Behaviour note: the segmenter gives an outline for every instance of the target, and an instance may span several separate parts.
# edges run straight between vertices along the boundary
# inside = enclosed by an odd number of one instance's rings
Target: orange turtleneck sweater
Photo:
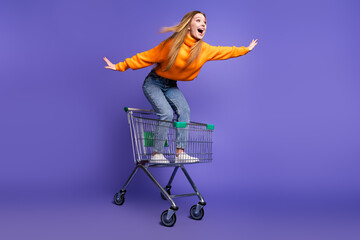
[[[131,58],[127,58],[124,62],[119,62],[116,66],[117,71],[125,71],[129,68],[134,70],[146,67],[158,63],[154,71],[160,76],[168,79],[182,81],[191,81],[197,76],[201,68],[205,62],[215,60],[223,60],[244,55],[249,52],[248,47],[220,47],[222,46],[215,47],[203,42],[201,52],[198,60],[196,60],[188,66],[186,67],[188,59],[190,55],[191,47],[198,41],[188,34],[185,39],[183,44],[173,65],[168,71],[162,71],[167,65],[169,61],[168,58],[168,54],[172,41],[168,41],[163,47],[162,43],[150,50],[137,54]]]

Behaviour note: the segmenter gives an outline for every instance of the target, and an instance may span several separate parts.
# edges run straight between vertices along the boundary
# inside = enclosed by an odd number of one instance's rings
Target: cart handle
[[[135,111],[146,112],[150,112],[154,113],[154,111],[152,110],[142,109],[136,108],[124,107],[124,111],[126,112],[131,111]]]
[[[182,122],[173,122],[173,127],[178,128],[184,128],[188,125],[186,124],[193,124],[202,125],[206,126],[206,129],[210,130],[214,130],[214,126],[213,124],[209,124],[201,123],[190,121],[190,123]],[[125,112],[131,111],[140,112],[145,112],[154,113],[156,112],[152,110],[142,109],[136,108],[124,107]]]

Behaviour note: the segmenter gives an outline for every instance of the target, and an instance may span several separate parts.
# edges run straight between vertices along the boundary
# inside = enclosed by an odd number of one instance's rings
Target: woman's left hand
[[[259,43],[257,43],[258,39],[254,40],[254,38],[248,47],[250,52],[251,50],[252,52],[253,48]]]
[[[103,58],[105,62],[106,62],[108,66],[105,66],[106,69],[110,69],[116,71],[117,70],[115,64],[112,63],[105,57]]]

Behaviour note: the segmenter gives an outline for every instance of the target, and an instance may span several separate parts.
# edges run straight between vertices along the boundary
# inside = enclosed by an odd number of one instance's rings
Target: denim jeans
[[[169,121],[173,121],[173,110],[177,116],[177,122],[190,122],[190,108],[184,96],[177,86],[177,81],[164,78],[156,74],[153,69],[145,79],[143,85],[143,91],[146,97],[149,101],[160,120]],[[154,151],[158,153],[163,153],[164,145],[169,129],[170,123],[159,121],[158,125],[155,131],[154,138]],[[187,137],[186,129],[182,128],[176,128],[176,147],[178,148],[185,149]]]

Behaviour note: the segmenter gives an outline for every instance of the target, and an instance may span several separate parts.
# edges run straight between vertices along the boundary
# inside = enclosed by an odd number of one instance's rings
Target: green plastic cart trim
[[[187,124],[186,122],[174,122],[173,125],[173,127],[178,128],[186,128]]]
[[[154,133],[152,132],[143,132],[144,140],[144,146],[147,147],[154,147]],[[168,142],[166,139],[164,146],[167,147],[169,146]]]
[[[128,107],[124,107],[124,111],[127,112],[128,112]]]
[[[206,129],[209,130],[214,130],[214,125],[210,124],[207,124],[207,125]]]

